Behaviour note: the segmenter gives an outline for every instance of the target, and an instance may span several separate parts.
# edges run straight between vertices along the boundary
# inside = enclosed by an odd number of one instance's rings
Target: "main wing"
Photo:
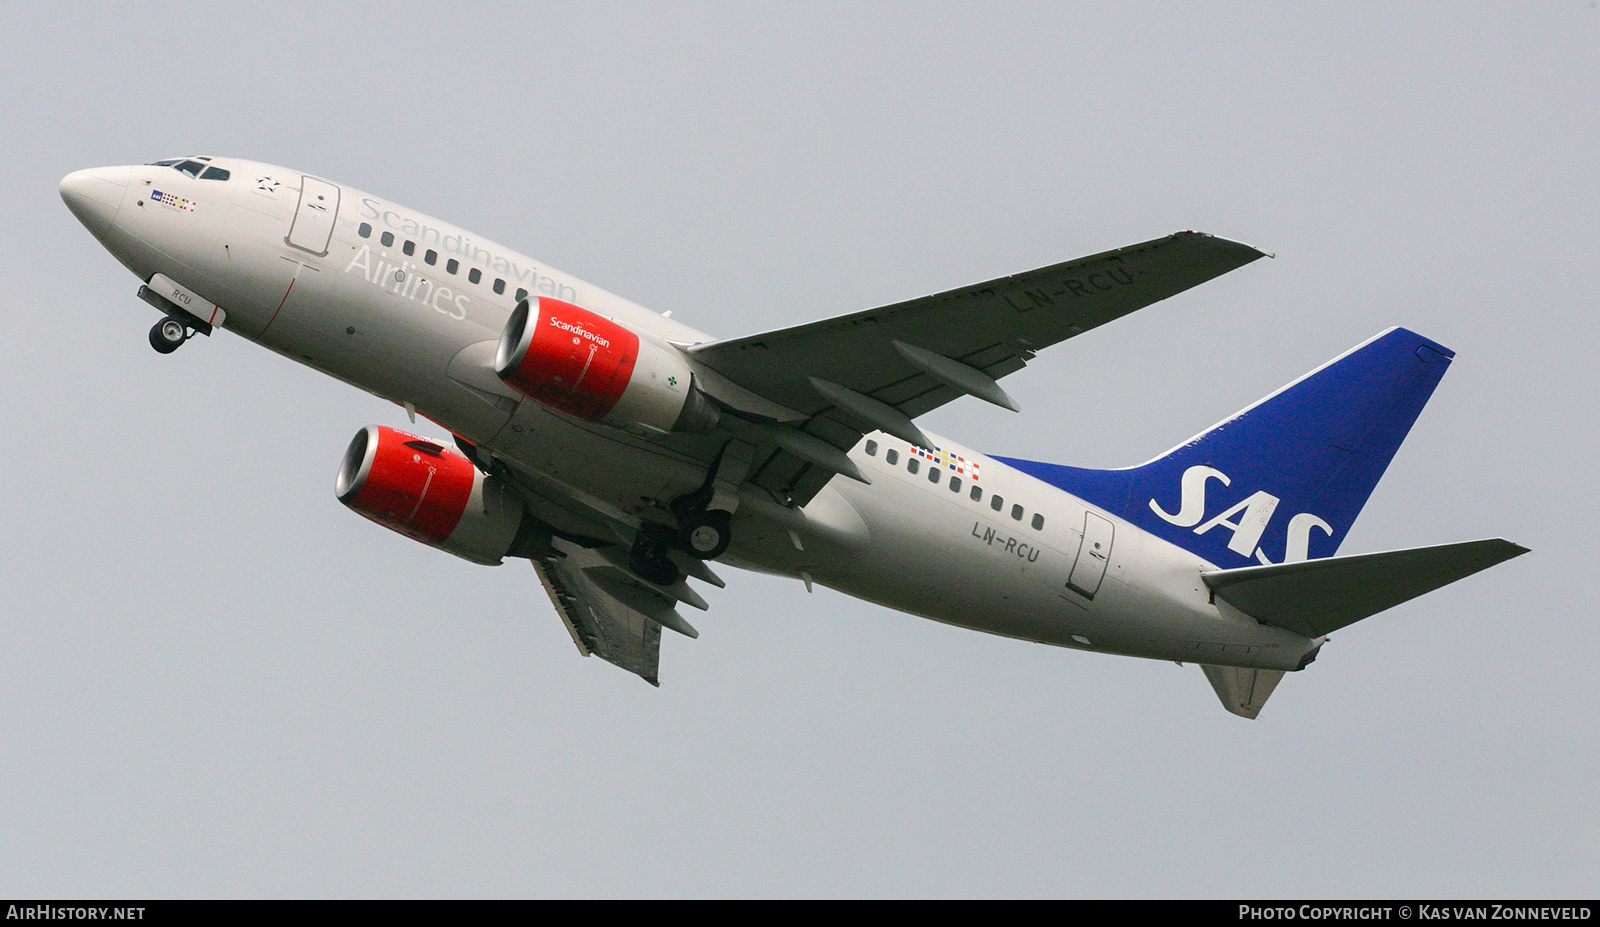
[[[1023,367],[1038,351],[1192,287],[1266,255],[1250,246],[1195,232],[1181,232],[1160,239],[889,306],[766,333],[694,346],[687,351],[696,361],[750,393],[797,413],[800,419],[787,425],[844,452],[865,433],[923,414],[968,392],[1005,404],[1009,401],[992,382]],[[824,466],[827,454],[796,454],[793,443],[758,439],[759,452],[748,479],[797,505],[804,505],[837,471]]]
[[[615,549],[589,549],[561,539],[553,539],[548,555],[532,560],[543,585],[582,655],[596,655],[658,686],[659,651],[662,628],[670,628],[692,638],[699,634],[676,610],[674,596],[704,609],[704,603],[681,582],[669,588],[650,585],[622,568]]]

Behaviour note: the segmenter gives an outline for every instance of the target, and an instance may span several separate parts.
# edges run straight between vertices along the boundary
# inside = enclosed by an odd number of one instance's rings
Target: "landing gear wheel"
[[[151,329],[149,335],[149,342],[156,351],[163,354],[171,354],[189,338],[186,326],[178,319],[167,317],[157,322]]]
[[[680,546],[692,556],[702,560],[713,560],[721,556],[727,549],[731,541],[731,513],[720,510],[708,510],[689,517],[684,522],[679,538]]]
[[[630,554],[629,567],[636,575],[648,582],[661,586],[671,586],[682,580],[683,574],[679,567],[669,559],[667,552],[674,539],[670,528],[655,524],[642,525]]]
[[[629,567],[641,579],[659,586],[673,586],[684,576],[677,566],[663,554],[654,555],[635,552],[630,558]]]

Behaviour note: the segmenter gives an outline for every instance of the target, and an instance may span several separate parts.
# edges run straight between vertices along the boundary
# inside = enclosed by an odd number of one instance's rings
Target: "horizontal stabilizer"
[[[1252,668],[1229,667],[1203,664],[1202,668],[1225,708],[1230,712],[1248,719],[1255,719],[1266,701],[1284,675],[1284,671]]]
[[[1503,539],[1487,539],[1446,545],[1206,572],[1201,577],[1214,594],[1255,619],[1314,639],[1528,551],[1523,547]]]

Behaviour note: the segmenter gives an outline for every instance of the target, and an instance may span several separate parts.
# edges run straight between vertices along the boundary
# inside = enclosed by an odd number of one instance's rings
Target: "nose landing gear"
[[[205,317],[198,316],[145,284],[140,287],[137,296],[162,312],[164,317],[150,329],[149,343],[160,354],[170,354],[196,333],[210,336],[216,325],[221,325],[224,313],[221,308],[207,302],[157,273],[151,278],[152,284],[159,284],[190,303],[197,305],[204,303]]]
[[[149,330],[149,342],[156,351],[163,354],[170,354],[179,348],[191,336],[188,327],[180,320],[169,316],[159,321]]]

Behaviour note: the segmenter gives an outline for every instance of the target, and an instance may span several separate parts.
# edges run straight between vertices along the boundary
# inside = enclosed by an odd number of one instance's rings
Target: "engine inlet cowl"
[[[570,415],[644,433],[701,432],[714,428],[719,416],[715,406],[697,392],[689,363],[678,350],[643,337],[620,323],[569,303],[546,297],[520,303],[508,321],[498,344],[495,372],[507,385],[547,406]]]
[[[499,564],[513,546],[525,515],[522,500],[495,478],[486,476],[462,455],[438,442],[383,426],[368,426],[356,435],[345,454],[336,479],[336,492],[340,501],[363,516],[408,537],[478,563]]]

